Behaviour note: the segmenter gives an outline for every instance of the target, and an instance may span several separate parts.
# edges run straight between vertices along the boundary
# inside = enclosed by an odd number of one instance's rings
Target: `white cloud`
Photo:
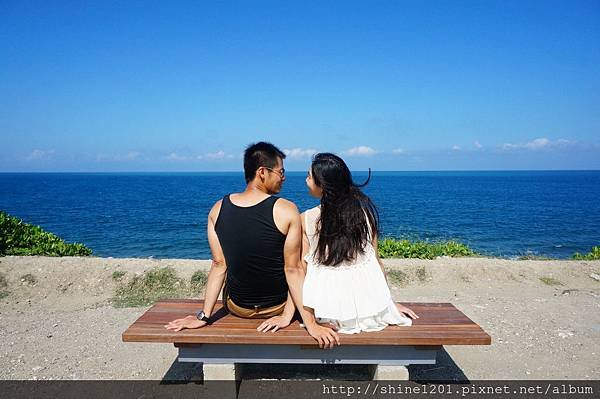
[[[482,143],[481,145],[480,143],[477,139],[474,143],[475,148],[480,149],[484,148],[483,147]]]
[[[230,159],[234,158],[234,155],[228,154],[227,154],[222,150],[220,150],[216,152],[207,153],[196,156],[196,159],[203,160],[213,160]]]
[[[393,154],[400,155],[404,154],[406,152],[401,148],[395,148],[397,149],[393,149],[392,152]]]
[[[125,159],[130,160],[135,160],[139,158],[142,155],[141,152],[135,151],[129,151],[125,157]]]
[[[54,149],[46,150],[34,149],[29,155],[25,157],[25,160],[29,161],[46,160],[51,159],[55,151]]]
[[[569,140],[561,139],[555,140],[557,141],[552,141],[546,138],[538,138],[533,140],[526,143],[505,143],[501,148],[504,150],[525,150],[536,151],[556,148],[568,146],[574,144],[574,142]]]
[[[208,152],[205,154],[201,154],[197,156],[196,155],[196,159],[202,159],[206,160],[215,161],[223,159],[231,159],[235,158],[235,155],[229,154],[222,150],[220,150],[216,152]]]
[[[170,161],[185,161],[190,160],[190,157],[184,155],[178,154],[176,152],[172,152],[166,156],[162,157],[162,159]]]
[[[377,152],[376,150],[370,147],[366,146],[359,146],[347,150],[343,152],[344,155],[351,156],[372,156],[378,153]]]
[[[298,148],[295,148],[291,149],[284,149],[283,151],[287,157],[294,159],[311,158],[315,153],[319,152],[315,149],[311,149],[313,148],[308,149]]]
[[[224,158],[226,154],[225,153],[225,152],[221,150],[213,153],[207,153],[205,156],[206,158],[211,159],[220,159]]]
[[[455,151],[460,151],[461,149],[461,147],[457,145],[453,145],[452,150]]]
[[[144,157],[143,153],[139,151],[130,151],[125,154],[114,154],[98,153],[96,156],[96,160],[101,162],[106,161],[112,162],[117,161],[134,161],[138,160],[147,159],[147,157]]]

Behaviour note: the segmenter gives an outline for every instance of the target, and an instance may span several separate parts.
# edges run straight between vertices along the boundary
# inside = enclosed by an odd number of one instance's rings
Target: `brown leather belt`
[[[226,298],[227,308],[229,312],[236,316],[243,318],[269,318],[281,314],[285,308],[286,302],[274,306],[261,308],[256,306],[252,309],[245,308],[237,305],[227,296]]]

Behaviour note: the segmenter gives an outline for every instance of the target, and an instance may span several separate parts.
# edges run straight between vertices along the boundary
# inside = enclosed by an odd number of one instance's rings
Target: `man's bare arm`
[[[212,254],[212,262],[208,277],[205,291],[204,308],[205,316],[210,317],[213,313],[215,305],[224,283],[227,267],[224,257],[215,229],[215,224],[219,214],[221,206],[221,201],[218,201],[213,207],[208,215],[207,232],[209,244]],[[200,328],[207,324],[206,321],[198,320],[195,314],[181,319],[174,320],[164,327],[176,331],[186,328]]]
[[[204,311],[209,318],[213,313],[216,302],[223,287],[227,271],[227,267],[223,252],[215,230],[215,226],[221,207],[221,200],[214,205],[209,214],[208,220],[207,231],[208,240],[212,255],[212,262],[207,281],[205,293]]]

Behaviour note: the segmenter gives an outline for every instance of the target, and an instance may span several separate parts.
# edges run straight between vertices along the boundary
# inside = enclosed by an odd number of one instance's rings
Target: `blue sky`
[[[242,152],[248,143],[267,139],[287,151],[286,169],[305,170],[314,151],[332,151],[344,156],[352,169],[403,170],[600,169],[600,1],[439,1],[215,2],[83,1],[32,2],[19,0],[0,2],[0,171],[240,171]]]

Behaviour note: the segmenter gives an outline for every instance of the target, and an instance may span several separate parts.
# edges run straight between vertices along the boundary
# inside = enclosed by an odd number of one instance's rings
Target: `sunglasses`
[[[283,178],[285,175],[285,169],[283,168],[279,170],[276,170],[272,168],[268,167],[264,167],[264,168],[269,170],[278,174]]]

